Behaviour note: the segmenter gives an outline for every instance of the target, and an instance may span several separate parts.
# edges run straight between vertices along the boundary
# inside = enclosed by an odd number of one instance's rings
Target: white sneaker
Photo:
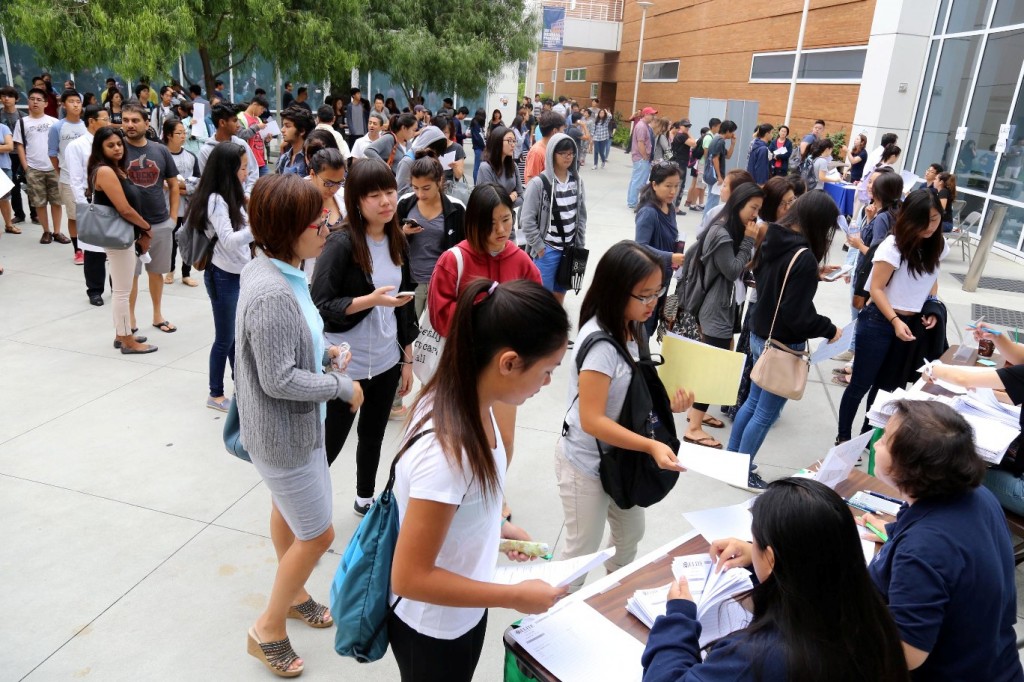
[[[597,170],[597,165],[595,165],[597,164],[593,165],[592,170]]]

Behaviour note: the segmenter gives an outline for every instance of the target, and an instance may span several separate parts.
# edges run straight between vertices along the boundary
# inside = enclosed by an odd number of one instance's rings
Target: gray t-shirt
[[[167,148],[161,144],[148,141],[145,145],[138,147],[128,143],[124,144],[127,161],[127,174],[130,181],[140,190],[141,200],[138,212],[148,222],[152,225],[164,222],[169,219],[169,205],[164,191],[166,178],[176,178],[178,170],[173,156]]]
[[[582,430],[580,423],[579,402],[577,398],[579,389],[579,376],[576,370],[576,355],[588,336],[601,330],[596,318],[591,318],[579,330],[570,364],[570,382],[568,396],[570,405],[566,419],[569,429],[562,442],[564,455],[580,472],[595,478],[599,477],[600,455],[596,439]],[[582,369],[601,373],[611,378],[606,404],[605,415],[618,422],[632,377],[632,370],[630,366],[610,343],[599,342],[591,347],[584,360]],[[626,350],[637,360],[640,352],[635,341],[628,341]]]
[[[325,338],[332,346],[346,341],[350,346],[352,357],[345,373],[353,380],[366,380],[387,371],[400,361],[400,352],[397,339],[397,320],[394,308],[378,306],[370,309],[369,314],[351,329],[340,333],[325,333]],[[386,286],[396,287],[392,293],[398,293],[402,277],[401,267],[392,262],[389,251],[388,241],[386,237],[379,243],[367,237],[367,244],[371,255],[373,271],[371,277],[374,289]]]
[[[716,136],[708,147],[708,158],[707,163],[712,164],[715,157],[718,157],[719,162],[717,169],[721,174],[723,179],[727,171],[726,166],[728,149],[727,140],[721,136]]]
[[[820,180],[820,175],[823,170],[827,174],[829,170],[830,158],[827,154],[823,154],[823,155],[814,160],[812,173],[816,184],[814,187],[808,187],[808,189],[824,189],[824,182]]]
[[[420,284],[429,283],[438,259],[443,252],[443,242],[445,231],[445,219],[443,211],[432,219],[426,219],[419,210],[418,205],[413,205],[407,217],[417,222],[425,230],[409,238],[409,253],[411,273],[414,281]]]

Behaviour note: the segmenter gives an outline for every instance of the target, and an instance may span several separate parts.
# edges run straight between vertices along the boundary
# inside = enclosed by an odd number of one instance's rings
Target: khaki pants
[[[133,245],[126,249],[105,249],[108,261],[108,271],[111,277],[113,321],[116,335],[124,337],[132,334],[130,319],[130,304],[129,300],[138,261]]]
[[[626,510],[619,508],[604,490],[599,478],[594,478],[578,470],[563,454],[563,442],[560,438],[555,447],[555,467],[559,493],[564,511],[566,542],[559,558],[564,559],[590,554],[599,550],[606,521],[611,529],[610,546],[615,546],[616,555],[605,563],[605,569],[612,572],[632,562],[636,558],[638,544],[644,535],[645,525],[645,510],[639,506]],[[581,588],[585,578],[581,578],[570,586],[571,592]]]

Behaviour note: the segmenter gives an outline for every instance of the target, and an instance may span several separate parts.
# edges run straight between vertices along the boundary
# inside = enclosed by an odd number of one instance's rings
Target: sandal
[[[848,375],[843,374],[839,375],[836,375],[831,378],[831,383],[839,386],[846,387],[850,385]]]
[[[254,627],[248,630],[247,652],[265,664],[272,673],[281,677],[296,677],[303,672],[303,665],[293,670],[289,667],[299,658],[291,645],[288,637],[278,641],[265,643],[260,641]]]
[[[302,620],[311,627],[316,628],[327,628],[333,626],[334,622],[329,611],[328,607],[315,601],[311,596],[304,602],[290,607],[287,617]]]
[[[174,333],[178,329],[168,321],[165,320],[159,323],[154,323],[153,326],[154,327],[165,333]]]
[[[5,226],[5,233],[12,234],[22,234],[22,230],[12,224]]]
[[[708,437],[693,439],[684,435],[683,440],[685,442],[697,445],[714,449],[723,449],[723,444],[717,441],[712,437]]]
[[[706,414],[702,421],[702,426],[707,426],[713,428],[724,428],[724,423],[720,420]],[[688,423],[689,422],[689,418],[687,418]],[[724,410],[727,408],[723,408],[723,412]]]
[[[848,376],[852,375],[852,368],[844,366],[845,367],[835,368],[832,370],[832,374],[838,376]]]

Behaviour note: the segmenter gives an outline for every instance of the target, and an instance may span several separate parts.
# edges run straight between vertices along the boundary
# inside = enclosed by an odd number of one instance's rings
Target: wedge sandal
[[[281,677],[291,678],[299,676],[303,671],[303,665],[291,671],[290,666],[299,658],[287,637],[282,640],[264,643],[259,640],[254,628],[250,628],[248,632],[247,647],[248,653],[262,662],[273,673]]]
[[[333,626],[334,622],[330,614],[328,607],[315,601],[311,596],[307,601],[290,607],[287,617],[301,620],[311,627],[318,628],[325,628]]]

